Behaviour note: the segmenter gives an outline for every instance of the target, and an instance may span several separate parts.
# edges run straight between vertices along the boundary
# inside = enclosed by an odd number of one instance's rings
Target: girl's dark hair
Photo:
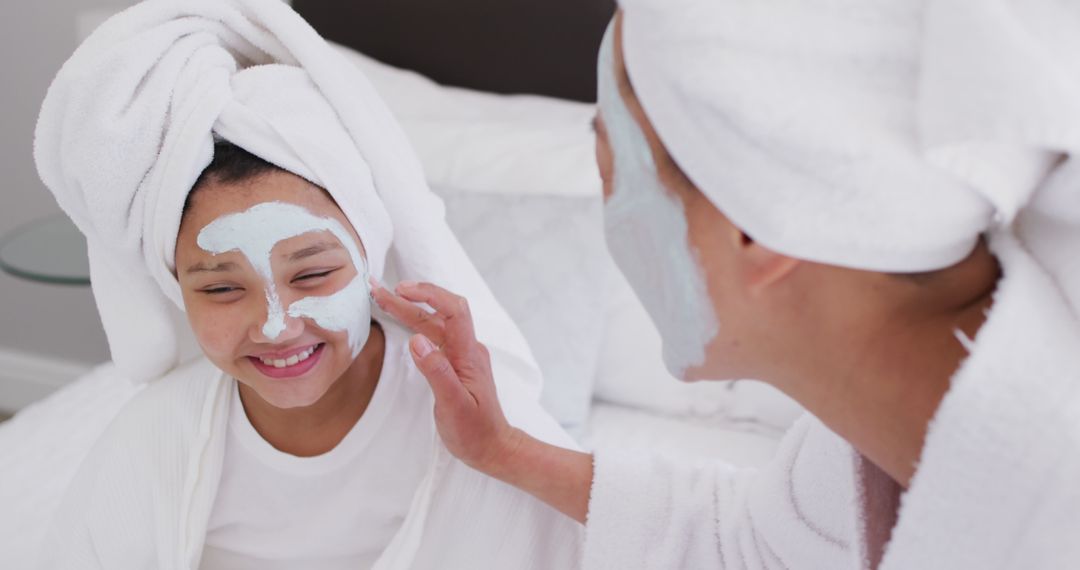
[[[195,182],[187,196],[183,207],[182,214],[186,214],[190,207],[194,194],[211,180],[221,183],[235,183],[244,182],[270,172],[283,170],[277,166],[227,141],[219,141],[215,143],[212,161],[203,171]]]

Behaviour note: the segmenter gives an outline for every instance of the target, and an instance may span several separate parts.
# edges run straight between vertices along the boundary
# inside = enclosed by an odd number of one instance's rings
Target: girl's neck
[[[311,406],[288,409],[277,408],[262,400],[252,389],[240,382],[239,389],[245,412],[258,433],[275,448],[282,452],[301,457],[312,457],[329,452],[339,444],[364,414],[373,396],[381,375],[385,349],[385,335],[380,325],[373,321],[367,343],[348,369],[332,384],[326,394]]]

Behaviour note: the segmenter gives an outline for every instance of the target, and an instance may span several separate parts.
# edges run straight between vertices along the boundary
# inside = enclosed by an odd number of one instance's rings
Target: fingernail
[[[413,336],[413,349],[417,356],[422,359],[432,352],[437,348],[435,346],[425,335],[420,334]]]
[[[373,276],[369,276],[368,280],[371,287],[373,291],[382,288],[382,286],[379,281],[374,278]]]
[[[414,281],[403,281],[398,283],[397,290],[408,289],[412,289],[417,287],[418,283]]]

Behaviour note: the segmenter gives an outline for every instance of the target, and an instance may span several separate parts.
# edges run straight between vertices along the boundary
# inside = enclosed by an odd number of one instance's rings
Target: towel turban
[[[641,104],[673,159],[709,200],[754,239],[785,254],[813,261],[877,271],[916,272],[940,269],[964,259],[985,231],[1009,224],[1043,192],[1060,193],[1058,214],[1080,224],[1080,178],[1074,153],[1080,150],[1080,3],[1052,0],[623,0],[623,47],[627,71]]]
[[[148,0],[114,16],[93,33],[63,66],[47,93],[36,130],[35,157],[41,177],[64,210],[87,237],[92,286],[115,363],[134,382],[156,379],[182,361],[192,338],[181,313],[183,305],[173,259],[183,203],[194,182],[211,160],[215,138],[223,138],[328,190],[366,245],[370,273],[379,278],[392,268],[395,278],[438,283],[469,298],[479,337],[497,356],[513,358],[519,371],[539,390],[539,373],[523,338],[493,297],[445,223],[442,203],[427,187],[420,164],[400,128],[367,79],[281,0]]]

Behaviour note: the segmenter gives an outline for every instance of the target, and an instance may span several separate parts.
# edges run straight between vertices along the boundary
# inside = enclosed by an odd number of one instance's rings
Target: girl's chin
[[[312,406],[321,400],[329,390],[329,386],[322,383],[311,382],[308,386],[283,386],[279,384],[267,385],[266,381],[260,382],[245,382],[262,400],[276,408],[284,410],[302,408]]]

